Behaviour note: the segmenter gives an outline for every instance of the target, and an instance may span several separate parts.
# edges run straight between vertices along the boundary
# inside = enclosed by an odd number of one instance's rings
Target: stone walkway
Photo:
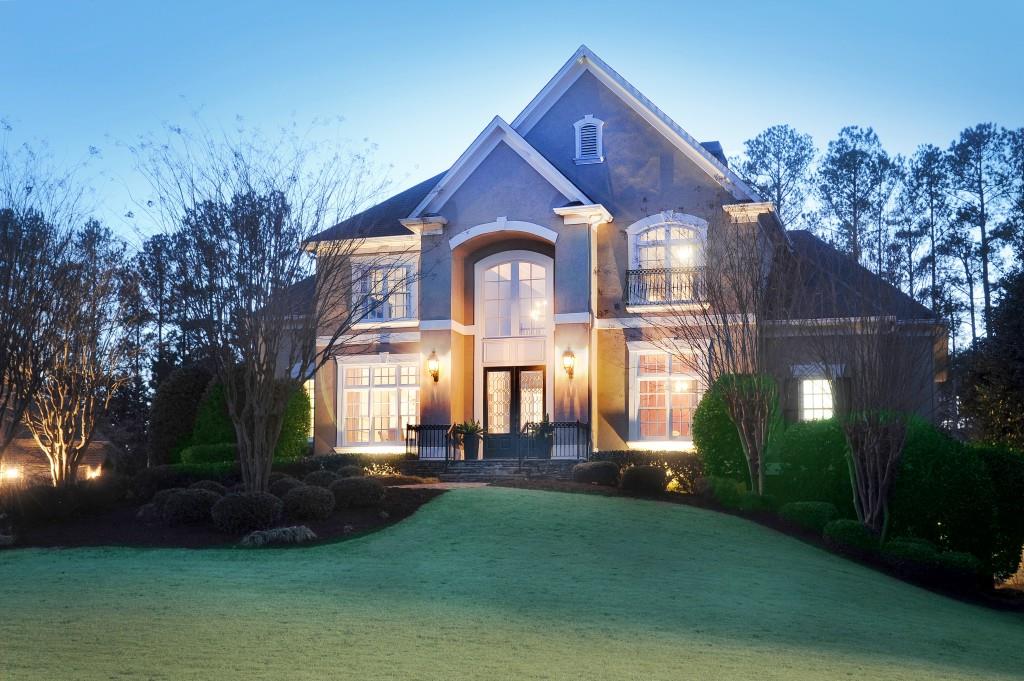
[[[476,488],[488,486],[491,483],[483,482],[439,482],[437,483],[426,483],[418,484],[398,485],[397,487],[417,489],[415,488],[432,489],[442,489],[446,490],[455,489]]]

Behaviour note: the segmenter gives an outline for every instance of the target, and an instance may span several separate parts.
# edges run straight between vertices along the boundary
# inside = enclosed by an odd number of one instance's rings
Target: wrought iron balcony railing
[[[627,270],[626,304],[639,306],[646,305],[668,305],[700,302],[703,297],[703,285],[704,267],[678,267],[676,268],[660,268]]]

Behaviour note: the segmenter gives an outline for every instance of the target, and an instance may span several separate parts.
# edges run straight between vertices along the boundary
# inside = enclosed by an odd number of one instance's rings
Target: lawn
[[[741,519],[689,507],[618,498],[496,488],[454,490],[427,505],[410,519],[377,533],[341,543],[292,550],[36,549],[0,552],[0,678],[5,679],[600,679],[1006,679],[1024,676],[1024,615],[989,611],[917,589]]]

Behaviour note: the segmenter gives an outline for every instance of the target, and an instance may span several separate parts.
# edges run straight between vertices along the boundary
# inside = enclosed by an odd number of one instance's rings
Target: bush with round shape
[[[211,510],[216,503],[222,499],[221,495],[209,490],[188,488],[189,489],[173,490],[164,501],[160,510],[161,519],[168,525],[193,524],[208,522],[211,518]]]
[[[847,518],[855,515],[847,454],[847,444],[841,425],[837,419],[791,423],[775,434],[769,444],[766,459],[770,471],[773,464],[777,465],[779,473],[766,476],[766,491],[780,499],[784,503],[803,501],[830,502]]]
[[[386,491],[384,486],[378,481],[371,477],[340,478],[330,485],[330,490],[334,495],[337,508],[357,508],[378,506],[383,501]]]
[[[333,483],[340,479],[336,473],[325,470],[311,472],[303,478],[303,482],[308,485],[316,486],[325,488],[329,488]]]
[[[844,519],[830,521],[824,528],[823,535],[826,544],[834,550],[854,556],[865,556],[877,551],[879,547],[878,537],[868,528],[856,520]]]
[[[692,427],[694,444],[701,461],[701,465],[705,476],[726,478],[745,481],[749,479],[748,467],[737,430],[730,417],[722,393],[723,389],[717,381],[710,389],[705,392],[694,412]]]
[[[614,487],[618,485],[619,479],[619,465],[610,461],[593,461],[576,464],[572,470],[572,476],[574,481],[579,482]]]
[[[173,496],[183,491],[188,488],[183,486],[184,487],[178,487],[160,490],[154,494],[150,501],[156,509],[158,513],[162,516],[163,510],[168,500]]]
[[[337,469],[337,475],[342,478],[353,477],[360,477],[365,475],[365,471],[363,467],[358,465],[346,465]]]
[[[972,445],[971,449],[979,455],[986,466],[994,492],[993,500],[996,508],[996,525],[992,555],[992,570],[996,579],[1002,581],[1016,573],[1021,563],[1021,550],[1024,545],[1024,454],[1002,446],[988,445]]]
[[[624,492],[636,495],[659,495],[665,491],[668,483],[668,479],[665,469],[659,466],[649,465],[637,465],[626,468],[621,475],[620,487]]]
[[[182,464],[194,465],[213,464],[217,463],[232,462],[237,460],[237,446],[233,443],[220,443],[216,444],[195,444],[183,449],[180,454]]]
[[[213,492],[221,496],[227,495],[227,489],[225,486],[218,482],[210,480],[200,480],[189,485],[189,489],[201,489]]]
[[[802,528],[820,535],[823,531],[826,525],[838,516],[838,509],[832,503],[817,501],[800,501],[783,504],[779,510],[779,515],[783,518]]]
[[[285,494],[282,501],[285,517],[291,520],[321,520],[327,518],[335,508],[335,497],[331,491],[322,487],[308,486],[300,486],[292,489]]]
[[[228,495],[219,499],[213,506],[211,510],[214,523],[219,530],[226,533],[239,534],[269,528],[279,521],[282,511],[282,501],[269,493],[259,492],[243,492]]]
[[[206,369],[196,364],[175,368],[157,387],[149,414],[149,461],[151,465],[177,463],[182,449],[189,444],[201,398],[212,378],[212,374]]]
[[[305,483],[295,478],[288,476],[284,476],[270,483],[269,488],[270,493],[282,499],[290,490],[300,487],[305,486]]]
[[[900,469],[891,494],[889,533],[893,535],[910,535],[928,540],[944,551],[967,551],[988,564],[991,560],[996,542],[997,523],[995,492],[985,464],[978,452],[943,434],[930,424],[914,417],[909,423]]]
[[[173,465],[166,465],[147,468],[140,471],[132,478],[131,489],[135,499],[139,501],[148,501],[160,490],[184,487],[195,480],[192,476]]]

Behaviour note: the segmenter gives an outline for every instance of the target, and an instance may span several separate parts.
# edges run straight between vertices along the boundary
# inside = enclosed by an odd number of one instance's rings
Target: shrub
[[[862,555],[875,552],[878,548],[878,537],[869,529],[858,521],[846,519],[832,520],[824,527],[823,534],[826,544],[830,547],[841,552],[856,555]]]
[[[247,548],[256,548],[266,546],[303,544],[317,539],[317,535],[309,528],[305,526],[293,526],[271,529],[254,531],[247,535],[241,540],[240,545]]]
[[[991,561],[996,532],[996,511],[993,486],[982,458],[977,452],[948,437],[920,419],[913,419],[909,424],[900,470],[893,488],[890,505],[890,532],[895,535],[911,535],[928,540],[944,551],[967,551],[987,563]]]
[[[745,491],[739,495],[735,503],[735,508],[740,511],[764,513],[774,511],[777,506],[775,499],[768,495],[759,495],[753,492]]]
[[[140,501],[149,501],[158,491],[186,486],[192,482],[191,476],[172,465],[165,465],[143,469],[134,476],[131,487],[135,498]]]
[[[183,449],[180,454],[181,462],[186,465],[231,462],[237,460],[237,449],[234,443],[227,442],[215,444],[195,444]]]
[[[811,501],[785,503],[779,510],[779,515],[789,521],[803,528],[820,534],[824,529],[826,525],[837,517],[838,513],[836,506],[827,502]]]
[[[350,508],[369,507],[378,505],[383,501],[385,494],[385,488],[379,481],[370,477],[356,477],[354,478],[342,478],[337,480],[330,485],[330,491],[334,494],[337,508]]]
[[[287,403],[280,436],[275,451],[275,458],[288,460],[297,459],[310,453],[309,439],[308,438],[311,407],[309,397],[304,389],[300,388],[293,393]]]
[[[740,502],[740,498],[748,492],[745,484],[737,480],[717,477],[707,477],[702,487],[704,495],[713,499],[723,506],[729,508],[737,508]]]
[[[227,490],[225,486],[218,482],[210,480],[200,480],[189,485],[189,489],[201,489],[213,492],[221,496],[227,495]]]
[[[189,444],[199,403],[212,377],[210,372],[198,365],[187,365],[173,370],[157,387],[149,415],[149,464],[178,463],[180,451]]]
[[[628,467],[622,472],[620,485],[622,490],[628,493],[642,495],[655,495],[660,494],[666,490],[668,481],[665,469],[659,466],[649,465],[637,465]]]
[[[293,489],[304,486],[306,484],[295,478],[288,476],[284,476],[277,480],[270,483],[269,488],[270,493],[278,497],[283,499],[286,494]]]
[[[187,487],[177,487],[175,488],[163,489],[154,494],[150,502],[154,507],[159,515],[162,517],[164,507],[170,498],[180,492],[184,491]]]
[[[241,478],[240,468],[236,460],[231,462],[225,462],[198,464],[174,464],[173,467],[181,473],[189,477],[193,481],[205,479],[216,480],[227,486],[233,484]]]
[[[359,465],[345,465],[337,469],[337,475],[340,477],[360,477],[366,475],[363,467]]]
[[[933,543],[914,537],[898,537],[883,545],[881,553],[885,562],[903,577],[947,587],[962,588],[975,588],[982,584],[983,565],[979,559],[967,552],[940,552]]]
[[[283,507],[285,516],[290,519],[299,520],[311,519],[316,520],[327,518],[335,508],[335,498],[331,491],[322,487],[306,486],[300,486],[292,489],[283,496]]]
[[[609,461],[615,463],[620,471],[629,465],[656,465],[665,468],[669,479],[668,490],[686,494],[696,494],[703,477],[701,458],[693,451],[673,452],[662,452],[639,450],[612,450],[592,453],[591,461]]]
[[[303,478],[303,482],[308,485],[316,486],[325,488],[329,488],[333,483],[340,479],[336,473],[329,471],[323,470],[310,473]]]
[[[983,563],[976,557],[969,553],[953,551],[939,552],[936,557],[936,566],[946,580],[966,584],[991,586],[991,577],[986,577]]]
[[[421,484],[438,483],[440,479],[436,478],[397,474],[398,475],[373,476],[372,479],[377,481],[385,487],[405,485]]]
[[[573,480],[577,482],[594,484],[614,487],[618,485],[619,477],[619,468],[618,464],[608,461],[594,461],[576,464],[572,470],[572,474]]]
[[[222,499],[221,495],[209,490],[188,488],[190,489],[170,490],[160,509],[161,520],[170,525],[203,523],[211,520],[211,508]]]
[[[1024,545],[1024,464],[1024,454],[999,446],[972,446],[973,450],[979,455],[984,463],[994,490],[993,500],[996,508],[996,523],[991,561],[993,573],[997,579],[1003,580],[1016,573],[1021,563],[1021,550]]]
[[[779,474],[766,475],[766,490],[785,503],[801,501],[830,502],[846,517],[853,517],[855,512],[846,451],[846,440],[840,423],[835,419],[799,422],[789,425],[775,435],[770,442],[766,456],[769,472],[774,464],[778,464]]]
[[[17,521],[28,525],[46,523],[83,515],[111,507],[124,496],[125,486],[121,480],[113,477],[58,487],[50,485],[35,485],[16,490],[10,490],[4,496],[0,515],[7,513]]]
[[[692,425],[693,439],[705,476],[726,478],[744,481],[749,480],[749,472],[738,433],[730,417],[722,395],[720,383],[716,382],[703,396],[694,412]]]
[[[881,552],[882,558],[894,568],[906,563],[915,563],[923,566],[935,564],[939,553],[936,546],[926,540],[914,537],[897,537],[882,545]]]
[[[218,529],[224,532],[236,534],[259,529],[267,529],[279,520],[282,510],[282,501],[269,493],[253,492],[233,494],[220,498],[212,507],[212,518]]]

